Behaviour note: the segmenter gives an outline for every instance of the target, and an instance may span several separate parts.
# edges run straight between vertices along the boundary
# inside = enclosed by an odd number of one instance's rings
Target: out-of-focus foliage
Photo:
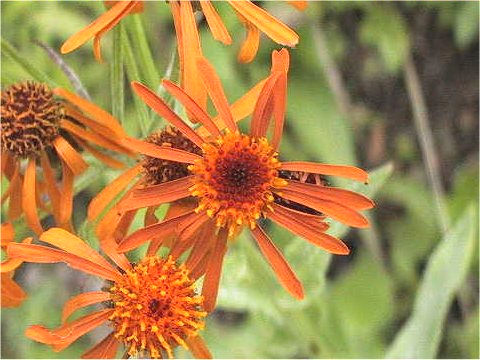
[[[209,319],[204,335],[215,357],[228,358],[306,357],[325,358],[413,356],[434,357],[478,357],[478,82],[475,87],[477,103],[472,104],[453,99],[446,104],[435,99],[435,90],[452,74],[475,82],[478,77],[478,2],[373,3],[369,2],[314,2],[301,14],[284,2],[264,2],[260,3],[295,28],[302,40],[291,52],[286,129],[281,146],[281,158],[359,165],[371,171],[370,185],[342,181],[337,183],[373,197],[378,205],[371,213],[372,229],[352,231],[332,221],[332,233],[343,237],[353,251],[348,257],[332,256],[270,223],[268,229],[305,286],[306,300],[294,301],[280,286],[248,235],[244,234],[231,246],[225,261],[217,311]],[[120,117],[129,135],[141,137],[164,123],[130,92],[129,81],[140,80],[157,90],[160,76],[178,80],[178,64],[171,15],[165,2],[145,2],[146,13],[128,17],[102,40],[104,64],[95,62],[90,43],[61,58],[76,72],[95,103]],[[102,2],[2,2],[2,86],[34,77],[48,78],[51,84],[72,88],[67,78],[35,40],[58,50],[65,39],[104,11]],[[62,303],[73,295],[103,286],[61,265],[51,266],[25,264],[16,276],[30,294],[21,308],[2,310],[2,356],[13,358],[75,358],[102,336],[101,331],[90,334],[59,354],[22,336],[26,326],[40,323],[50,327],[59,326]],[[407,54],[412,54],[420,70],[430,113],[459,114],[453,120],[430,117],[441,165],[451,227],[449,234],[443,234],[435,210],[435,196],[428,183],[405,88],[404,67]],[[202,51],[216,67],[232,102],[268,73],[273,42],[263,38],[257,58],[249,65],[238,64],[235,56],[245,32],[231,8],[224,3],[214,3],[235,41],[229,48],[215,41],[201,21]],[[119,173],[105,168],[92,157],[86,157],[91,167],[76,181],[75,226],[81,237],[98,249],[92,225],[84,221],[87,202]],[[323,32],[329,55],[343,77],[343,84],[352,104],[348,114],[341,110],[318,51],[317,29]],[[20,221],[14,225],[19,239],[29,233]],[[430,46],[445,52],[438,58],[429,52]],[[445,57],[463,60],[462,65],[443,61]],[[466,84],[457,85],[451,91],[460,94]],[[137,260],[145,249],[139,249],[131,258]],[[182,116],[182,107],[167,98]],[[132,227],[141,227],[140,215]],[[189,356],[180,348],[178,356]]]

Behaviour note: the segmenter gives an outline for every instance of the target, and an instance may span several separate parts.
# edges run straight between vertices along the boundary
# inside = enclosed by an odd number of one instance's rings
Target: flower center
[[[128,348],[129,355],[134,356],[142,351],[149,351],[152,358],[164,357],[164,352],[170,359],[173,355],[173,348],[179,345],[186,347],[185,339],[190,336],[196,336],[199,329],[203,329],[206,312],[202,311],[203,297],[196,295],[193,282],[188,276],[188,271],[184,264],[177,266],[171,256],[167,260],[157,257],[146,257],[130,271],[126,272],[121,282],[117,282],[109,289],[115,310],[110,319],[113,325],[115,337],[123,342]]]
[[[1,92],[1,129],[2,151],[8,151],[19,157],[37,156],[39,152],[51,146],[54,139],[58,136],[60,120],[64,117],[63,109],[60,103],[54,99],[52,91],[44,84],[29,81],[12,85]]]
[[[237,227],[244,225],[248,225],[253,228],[256,226],[256,220],[268,209],[273,199],[272,188],[285,187],[286,181],[278,177],[279,164],[276,153],[265,138],[258,139],[236,133],[228,133],[215,142],[203,144],[203,159],[188,168],[196,175],[194,186],[190,189],[193,196],[197,196],[200,200],[196,212],[205,210],[208,216],[216,219],[217,227],[228,227],[230,237],[234,234]]]
[[[182,163],[145,156],[144,155],[142,164],[143,168],[144,181],[146,185],[155,185],[174,180],[190,175],[190,171],[187,169],[187,165]],[[149,136],[145,141],[161,146],[170,146],[173,148],[183,150],[200,155],[202,150],[175,128],[168,126],[166,128]]]

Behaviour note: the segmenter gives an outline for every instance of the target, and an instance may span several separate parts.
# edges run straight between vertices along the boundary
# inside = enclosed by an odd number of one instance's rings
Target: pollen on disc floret
[[[190,190],[192,195],[198,197],[199,203],[196,212],[205,211],[209,217],[214,218],[217,226],[228,228],[230,237],[234,234],[237,228],[244,225],[254,228],[257,221],[267,209],[271,209],[270,205],[274,200],[271,189],[286,186],[286,181],[278,177],[278,169],[280,165],[277,154],[269,144],[266,138],[254,138],[243,134],[228,132],[214,142],[205,143],[202,148],[203,152],[203,159],[188,167],[195,176],[195,183]]]
[[[173,357],[173,350],[178,344],[188,349],[185,339],[190,336],[196,336],[199,330],[203,329],[206,314],[203,310],[203,297],[196,294],[193,281],[189,278],[187,269],[184,264],[178,266],[171,256],[167,260],[154,256],[145,258],[130,271],[125,272],[122,281],[117,282],[109,289],[114,307],[114,313],[109,318],[114,328],[114,336],[125,343],[129,355],[133,356],[147,350],[152,358],[161,358],[166,354],[169,358]]]
[[[41,151],[52,146],[53,140],[58,136],[59,132],[60,121],[64,116],[64,110],[62,105],[54,99],[53,93],[46,84],[29,81],[25,82],[11,85],[1,92],[1,130],[2,150],[7,151],[18,157],[23,157],[38,156]]]

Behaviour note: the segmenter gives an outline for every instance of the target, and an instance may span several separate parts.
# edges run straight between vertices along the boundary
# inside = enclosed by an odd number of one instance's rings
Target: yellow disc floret
[[[278,177],[279,162],[277,158],[278,155],[269,144],[266,138],[253,138],[249,136],[237,133],[228,133],[213,142],[204,144],[202,148],[203,152],[203,159],[188,167],[195,176],[195,183],[190,190],[192,195],[198,197],[199,203],[196,212],[205,211],[209,217],[214,218],[217,226],[228,228],[230,237],[234,234],[237,228],[243,225],[247,225],[254,228],[258,219],[270,208],[274,198],[271,189],[286,186],[286,181]]]
[[[187,268],[183,264],[178,266],[170,256],[167,260],[158,257],[146,257],[130,271],[124,274],[123,280],[116,283],[109,289],[115,311],[110,318],[114,328],[114,334],[116,338],[124,342],[128,350],[128,354],[132,356],[148,350],[152,358],[161,358],[166,354],[169,358],[173,357],[172,349],[178,345],[188,348],[185,339],[190,336],[196,336],[198,331],[204,327],[204,318],[207,314],[203,310],[203,296],[196,295],[193,281],[189,278]]]

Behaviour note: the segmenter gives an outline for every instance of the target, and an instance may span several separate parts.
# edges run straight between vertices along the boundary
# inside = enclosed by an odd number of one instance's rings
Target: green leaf
[[[463,49],[470,45],[473,41],[478,40],[479,22],[478,16],[479,10],[479,6],[478,2],[466,2],[461,4],[461,6],[455,15],[453,28],[454,32],[454,37],[457,44],[461,49]]]
[[[473,206],[469,206],[460,219],[439,244],[429,259],[425,272],[416,297],[412,314],[394,340],[385,358],[432,358],[436,356],[446,316],[454,297],[465,279],[473,253],[477,224]]]

